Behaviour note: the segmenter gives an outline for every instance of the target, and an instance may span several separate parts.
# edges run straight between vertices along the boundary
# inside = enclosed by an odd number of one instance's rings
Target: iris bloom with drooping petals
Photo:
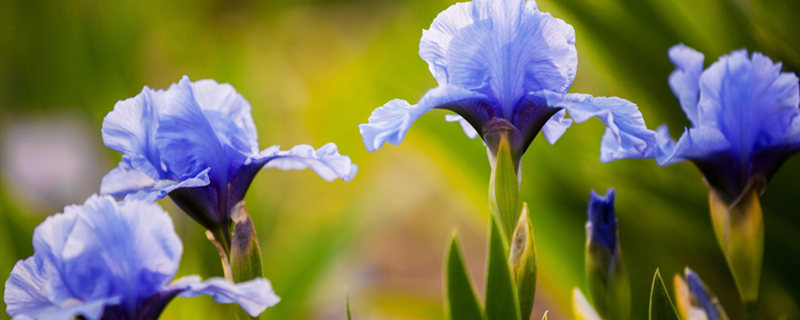
[[[704,55],[684,45],[676,45],[669,50],[669,57],[677,68],[669,77],[669,84],[692,125],[683,134],[677,142],[671,140],[666,124],[658,128],[656,160],[662,166],[689,159],[700,169],[709,185],[728,203],[738,198],[753,179],[768,180],[785,160],[800,150],[800,94],[797,75],[790,73],[781,73],[781,64],[772,62],[769,58],[757,52],[749,56],[746,50],[738,50],[724,56],[707,68],[703,69]]]
[[[199,276],[188,276],[173,281],[179,264],[183,248],[168,214],[156,204],[132,200],[119,203],[109,196],[91,196],[83,205],[67,206],[63,213],[49,217],[35,229],[33,239],[34,255],[16,263],[5,285],[4,299],[8,314],[17,319],[69,319],[79,316],[89,319],[156,319],[166,305],[175,297],[193,297],[200,294],[213,296],[215,301],[222,303],[236,302],[253,317],[279,301],[267,280],[262,278],[236,284],[220,278],[212,278],[203,282]]]
[[[576,74],[577,62],[574,30],[568,23],[539,11],[534,1],[510,0],[476,0],[472,2],[457,3],[439,14],[428,29],[423,31],[419,52],[439,85],[425,93],[417,103],[412,105],[403,100],[395,99],[376,109],[369,118],[368,123],[359,126],[366,149],[376,151],[386,142],[400,144],[414,120],[434,108],[451,110],[461,117],[449,115],[447,121],[460,121],[468,136],[481,136],[489,148],[493,148],[490,136],[496,130],[513,131],[511,140],[514,157],[518,161],[540,130],[550,143],[555,143],[573,121],[582,122],[592,117],[598,117],[607,127],[601,146],[601,160],[605,162],[627,157],[643,157],[652,153],[654,134],[647,129],[638,108],[630,102],[616,97],[594,97],[584,94],[567,94]],[[565,111],[569,111],[571,119],[565,119]]]
[[[153,90],[146,87],[135,97],[118,102],[104,120],[102,128],[103,140],[108,147],[123,153],[120,164],[102,179],[101,193],[153,201],[169,195],[186,213],[209,230],[222,232],[227,237],[231,219],[231,211],[243,198],[255,174],[263,167],[278,168],[283,170],[311,168],[325,180],[331,181],[337,178],[348,181],[355,175],[357,168],[347,156],[340,155],[335,144],[329,143],[316,150],[307,145],[298,145],[287,151],[282,151],[275,145],[259,152],[256,129],[250,112],[251,106],[230,84],[220,84],[210,79],[193,82],[185,77],[166,90]]]

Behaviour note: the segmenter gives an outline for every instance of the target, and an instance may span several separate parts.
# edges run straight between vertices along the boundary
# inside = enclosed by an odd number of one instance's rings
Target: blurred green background
[[[101,121],[117,100],[135,96],[144,85],[164,89],[185,74],[195,80],[205,78],[231,83],[252,104],[261,146],[337,143],[342,153],[350,156],[361,167],[354,181],[326,183],[312,172],[262,170],[246,197],[264,252],[264,272],[283,301],[264,313],[266,319],[342,319],[348,290],[355,319],[437,319],[442,317],[442,262],[448,238],[457,228],[473,278],[482,293],[488,215],[487,192],[489,165],[481,142],[465,138],[458,125],[443,122],[445,111],[433,111],[419,119],[400,146],[388,145],[372,155],[364,149],[357,127],[376,107],[395,97],[414,101],[436,84],[417,52],[421,31],[452,2],[439,0],[373,1],[248,1],[107,1],[85,0],[49,1],[0,0],[0,132],[2,140],[2,188],[0,195],[0,274],[4,280],[17,260],[32,255],[31,235],[36,225],[68,204],[81,203],[98,189],[102,175],[115,165],[121,155],[103,146],[100,134]],[[570,319],[570,290],[574,285],[585,289],[583,273],[584,220],[589,191],[616,188],[620,234],[625,260],[631,272],[634,319],[646,319],[650,279],[658,266],[668,282],[688,264],[717,292],[734,320],[742,316],[733,281],[710,229],[706,188],[698,171],[689,163],[660,168],[651,160],[624,160],[602,165],[598,160],[602,124],[595,120],[573,126],[554,147],[538,138],[523,159],[522,198],[532,210],[540,270],[534,318],[549,308],[551,319]],[[783,71],[800,73],[799,1],[789,0],[697,0],[665,1],[645,0],[541,1],[538,7],[575,26],[579,59],[578,75],[571,91],[603,96],[622,96],[638,104],[650,128],[667,122],[676,136],[688,123],[666,82],[672,69],[666,50],[680,41],[706,54],[706,65],[735,48],[759,51],[784,64]],[[767,231],[761,293],[763,318],[799,319],[800,283],[800,157],[794,157],[775,175],[762,198]],[[222,274],[215,250],[204,238],[203,231],[168,200],[160,201],[173,216],[185,248],[179,275],[198,274],[207,277]],[[210,298],[177,299],[166,308],[164,319],[228,318],[232,307],[213,304]]]

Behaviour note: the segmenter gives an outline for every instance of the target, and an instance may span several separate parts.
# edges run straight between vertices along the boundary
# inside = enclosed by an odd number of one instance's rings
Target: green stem
[[[758,305],[758,301],[754,300],[750,300],[752,301],[744,301],[745,317],[746,320],[755,320],[759,319]]]

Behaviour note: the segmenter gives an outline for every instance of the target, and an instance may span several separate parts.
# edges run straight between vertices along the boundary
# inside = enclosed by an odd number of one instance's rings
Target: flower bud
[[[623,264],[620,246],[618,240],[617,221],[613,204],[614,198],[614,190],[610,189],[605,196],[601,197],[592,191],[588,209],[588,220],[586,224],[586,271],[589,293],[594,307],[603,319],[628,319],[630,315],[630,286],[626,271]]]

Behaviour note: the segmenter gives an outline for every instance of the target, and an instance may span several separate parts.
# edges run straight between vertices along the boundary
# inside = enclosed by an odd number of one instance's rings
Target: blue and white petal
[[[571,119],[565,118],[566,114],[566,110],[562,109],[554,114],[544,125],[541,130],[544,135],[546,139],[551,145],[556,143],[560,138],[572,124],[573,122]]]
[[[434,108],[440,108],[454,110],[464,110],[458,114],[466,117],[468,113],[474,113],[474,110],[466,110],[472,108],[483,108],[482,103],[485,104],[487,97],[482,94],[464,89],[458,86],[446,85],[429,90],[416,105],[411,105],[406,101],[398,99],[393,100],[374,110],[368,120],[368,124],[360,124],[359,128],[364,144],[368,151],[373,152],[379,149],[384,143],[388,142],[397,145],[402,141],[413,122],[423,114]]]
[[[58,308],[48,299],[47,290],[47,272],[44,270],[45,266],[37,263],[34,256],[18,261],[14,266],[9,277],[5,282],[4,301],[7,306],[7,313],[13,317],[17,317],[21,315],[25,315],[32,317],[37,314]]]
[[[133,169],[128,162],[123,160],[119,163],[118,167],[113,169],[102,178],[100,189],[100,193],[111,195],[117,198],[135,199],[147,202],[153,202],[162,199],[175,189],[207,186],[209,182],[208,172],[211,168],[207,168],[193,177],[182,180],[162,179],[157,181],[153,179],[139,170]]]
[[[472,126],[467,120],[460,116],[455,114],[446,114],[445,117],[445,121],[450,122],[455,122],[459,123],[464,133],[468,138],[473,139],[479,136],[479,133]]]
[[[339,154],[337,146],[333,143],[328,143],[316,150],[312,147],[308,145],[297,145],[286,151],[281,151],[274,148],[266,150],[266,154],[261,155],[266,159],[264,167],[269,168],[277,168],[283,170],[301,170],[309,168],[318,174],[323,179],[330,182],[337,178],[347,181],[351,180],[355,175],[357,171],[357,166],[353,164],[349,156],[344,156]]]
[[[700,97],[699,80],[703,71],[704,55],[682,44],[671,47],[668,53],[670,59],[677,68],[670,74],[668,82],[673,92],[680,102],[682,108],[693,125],[698,125],[698,114],[697,105]]]
[[[593,116],[600,119],[606,127],[601,146],[601,162],[608,162],[624,158],[639,158],[652,157],[655,150],[655,133],[647,128],[641,114],[636,105],[626,100],[615,97],[595,97],[585,94],[571,94],[561,95],[550,93],[547,97],[547,101],[550,106],[563,108],[567,110],[572,120],[578,123],[584,122]]]
[[[217,303],[227,304],[228,303],[237,303],[249,314],[254,317],[258,316],[267,308],[273,306],[281,300],[273,291],[270,282],[263,278],[259,278],[236,284],[221,278],[211,278],[203,282],[201,278],[195,275],[181,278],[175,281],[167,290],[183,290],[177,295],[181,297],[191,298],[200,295],[207,295],[212,296]]]

